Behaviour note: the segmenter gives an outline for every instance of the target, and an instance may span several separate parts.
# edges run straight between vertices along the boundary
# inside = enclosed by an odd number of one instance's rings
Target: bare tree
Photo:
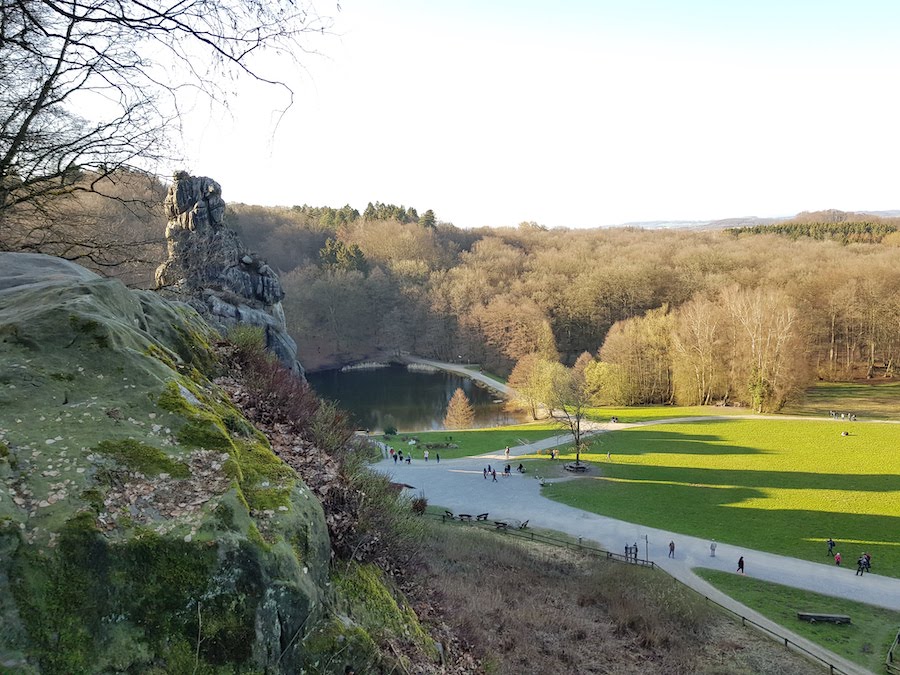
[[[595,397],[585,371],[594,358],[587,352],[583,352],[571,369],[557,363],[548,364],[550,371],[547,388],[542,398],[553,420],[572,435],[576,453],[576,465],[580,465],[580,454],[583,448],[582,438],[583,434],[582,424]]]
[[[100,190],[103,180],[122,168],[147,170],[179,157],[172,144],[186,100],[190,106],[201,97],[227,105],[231,86],[243,76],[271,84],[284,92],[283,106],[290,106],[293,94],[287,85],[264,76],[260,55],[267,51],[295,61],[298,54],[308,53],[301,39],[308,31],[324,32],[329,23],[318,16],[309,2],[288,0],[205,0],[120,2],[116,0],[0,0],[0,157],[0,246],[5,246],[5,221],[17,207],[30,206],[29,217],[58,195],[80,190]]]

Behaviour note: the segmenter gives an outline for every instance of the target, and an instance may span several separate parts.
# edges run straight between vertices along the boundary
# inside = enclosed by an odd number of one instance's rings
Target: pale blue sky
[[[186,124],[190,170],[220,180],[226,200],[271,205],[351,205],[362,210],[370,199],[434,209],[439,219],[461,226],[514,225],[528,219],[550,226],[593,226],[643,220],[789,215],[805,209],[900,209],[895,161],[899,154],[900,3],[883,1],[754,2],[704,1],[533,2],[448,0],[342,0],[333,35],[310,40],[321,56],[304,56],[305,72],[279,69],[295,88],[296,103],[273,132],[272,110],[278,104],[273,92],[247,85],[232,106],[232,120],[200,115]]]

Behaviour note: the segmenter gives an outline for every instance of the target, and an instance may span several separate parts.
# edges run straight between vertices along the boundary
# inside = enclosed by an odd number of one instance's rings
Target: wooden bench
[[[483,513],[476,516],[476,520],[479,521],[487,521],[488,517],[488,513]]]
[[[825,622],[837,624],[847,624],[851,623],[851,617],[847,615],[817,613],[805,612],[797,612],[797,618],[812,623],[821,622]]]
[[[495,521],[494,524],[497,530],[504,530],[508,529],[509,525],[508,523],[501,521]]]
[[[459,514],[458,518],[459,518],[460,521],[467,522],[471,521],[473,516],[470,514]]]

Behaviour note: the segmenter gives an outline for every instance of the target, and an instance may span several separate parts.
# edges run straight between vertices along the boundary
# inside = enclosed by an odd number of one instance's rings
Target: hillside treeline
[[[617,229],[549,230],[531,222],[512,228],[463,230],[437,220],[433,212],[374,202],[361,213],[349,206],[274,208],[231,204],[226,220],[246,242],[280,272],[287,296],[284,302],[289,328],[299,347],[300,361],[310,370],[405,351],[446,360],[472,360],[497,373],[508,373],[523,356],[532,354],[570,364],[585,350],[601,360],[602,397],[611,402],[634,403],[676,401],[682,403],[738,402],[773,410],[813,379],[837,380],[894,376],[900,352],[900,234],[888,234],[878,243],[841,243],[845,240],[714,231]],[[161,242],[166,220],[156,205],[162,186],[129,196],[126,182],[118,182],[119,200],[110,203],[86,194],[67,201],[58,211],[67,215],[52,228],[4,228],[3,248],[71,254],[100,272],[118,274],[134,285],[148,286],[165,252]],[[821,212],[796,216],[796,227],[854,226],[853,214]],[[85,240],[95,244],[88,259],[68,242]]]
[[[813,378],[833,380],[894,375],[900,349],[900,248],[887,242],[875,245],[778,236],[632,229],[549,230],[528,222],[516,228],[462,230],[440,222],[428,227],[413,219],[353,217],[334,225],[334,217],[308,207],[277,209],[234,205],[229,220],[245,239],[280,269],[288,296],[284,307],[304,365],[315,368],[402,350],[443,359],[474,361],[506,374],[522,356],[534,353],[572,363],[583,350],[598,355],[603,363],[606,398],[629,403],[668,401],[703,403],[726,400],[774,410]]]
[[[827,211],[804,212],[789,220],[773,224],[728,228],[726,231],[735,236],[746,234],[776,234],[794,238],[807,237],[820,240],[833,240],[842,243],[881,243],[887,236],[896,242],[900,237],[896,234],[900,225],[900,218],[885,218],[869,214],[851,213],[834,210]]]

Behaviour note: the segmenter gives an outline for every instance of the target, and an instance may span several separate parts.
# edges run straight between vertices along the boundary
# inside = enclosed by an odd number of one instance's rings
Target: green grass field
[[[789,420],[773,418],[762,420],[720,420],[641,427],[605,434],[582,459],[596,464],[599,475],[556,484],[544,489],[544,495],[570,505],[618,519],[814,561],[826,561],[825,539],[834,538],[845,559],[851,560],[864,551],[872,553],[874,572],[900,577],[900,425],[885,423],[842,424],[831,420]],[[563,454],[562,461],[575,456]],[[850,436],[839,435],[846,428]]]
[[[900,382],[883,381],[874,383],[820,383],[806,391],[803,399],[786,407],[783,412],[789,414],[820,416],[824,417],[829,415],[829,411],[840,413],[854,413],[860,420],[871,419],[887,419],[900,420]]]
[[[617,416],[620,423],[632,423],[686,417],[723,417],[752,414],[752,410],[744,408],[709,406],[687,406],[683,407],[675,406],[647,405],[649,406],[619,407],[600,407],[588,409],[587,419],[602,422],[609,422],[611,417]]]
[[[733,598],[792,631],[874,672],[882,672],[886,655],[900,627],[900,613],[848,600],[836,598],[724,572],[700,568],[694,570],[699,576]],[[797,611],[803,611],[850,615],[852,624],[808,623],[797,618]]]
[[[413,450],[414,456],[420,459],[426,444],[441,444],[448,443],[459,446],[455,448],[443,448],[430,450],[431,457],[437,451],[444,460],[501,451],[506,447],[520,445],[522,441],[532,442],[562,433],[556,425],[545,422],[472,430],[456,431],[446,430],[430,432],[419,432],[401,433],[390,437],[380,436],[375,438],[399,450],[407,451],[409,441],[414,438],[417,442]]]

